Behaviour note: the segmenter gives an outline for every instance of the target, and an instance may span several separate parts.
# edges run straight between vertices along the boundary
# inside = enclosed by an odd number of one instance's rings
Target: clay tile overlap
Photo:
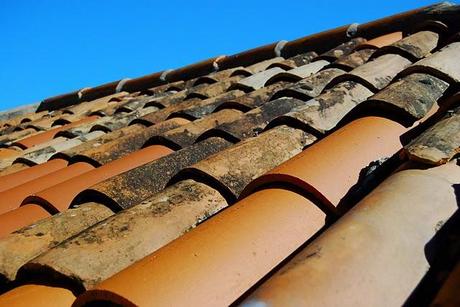
[[[78,288],[89,289],[161,247],[194,227],[201,221],[227,206],[225,199],[215,190],[205,184],[189,180],[185,180],[168,187],[154,196],[133,207],[123,211],[84,231],[80,234],[43,254],[22,267],[21,273],[26,279],[30,276],[48,275],[51,277],[56,271],[67,279],[78,283]],[[78,207],[84,209],[95,205],[86,203]],[[91,266],[83,265],[91,262]]]
[[[456,108],[448,113],[445,117],[424,132],[410,143],[403,149],[411,160],[417,161],[433,165],[438,165],[446,163],[460,152],[460,140],[458,132],[460,128],[460,108]]]
[[[83,207],[75,208],[42,220],[19,230],[1,239],[0,240],[0,278],[3,283],[13,282],[16,279],[18,270],[27,262],[56,245],[72,236],[106,218],[113,214],[111,210],[104,206],[96,203],[88,203]]]
[[[336,211],[341,201],[354,185],[358,184],[362,171],[374,162],[387,159],[399,151],[402,146],[398,137],[408,129],[397,123],[384,118],[372,117],[366,117],[354,121],[341,128],[308,148],[296,156],[253,181],[243,192],[243,197],[258,188],[277,183],[301,188],[306,192],[312,194],[327,210]],[[334,177],[334,185],[330,184],[330,179]],[[327,153],[328,159],[323,158]]]
[[[298,254],[243,302],[241,306],[266,305],[282,306],[317,305],[365,305],[369,306],[402,305],[423,276],[430,265],[425,257],[426,244],[435,236],[441,221],[446,221],[458,208],[455,192],[451,185],[460,183],[460,168],[453,164],[426,170],[407,170],[391,176],[354,208]]]
[[[456,83],[460,82],[460,68],[459,63],[456,59],[460,51],[460,42],[455,42],[448,45],[432,55],[417,62],[408,69],[407,69],[405,73],[424,72],[435,76],[442,79],[447,82],[452,83]]]
[[[45,99],[40,103],[0,113],[0,305],[92,306],[101,304],[177,306],[241,305],[248,306],[358,305],[374,306],[447,304],[455,300],[455,264],[458,259],[458,225],[459,145],[458,67],[460,6],[440,3],[361,24],[355,23],[289,41],[283,40],[232,55],[214,57],[196,63],[135,78],[125,78]]]

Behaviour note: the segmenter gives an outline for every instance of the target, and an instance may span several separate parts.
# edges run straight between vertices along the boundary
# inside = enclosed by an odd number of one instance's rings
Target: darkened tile
[[[156,193],[162,190],[170,179],[183,168],[197,162],[214,153],[218,152],[233,144],[221,138],[211,138],[204,141],[188,147],[151,162],[125,172],[100,183],[81,193],[75,198],[74,205],[89,201],[96,200],[105,204],[112,208],[127,208],[153,196]]]
[[[441,120],[428,129],[406,146],[404,150],[411,160],[418,161],[429,164],[439,165],[447,162],[460,152],[460,136],[458,132],[460,131],[460,108],[448,112],[448,114]]]

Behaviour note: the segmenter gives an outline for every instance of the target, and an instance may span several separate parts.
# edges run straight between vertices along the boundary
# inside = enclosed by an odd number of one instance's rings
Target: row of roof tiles
[[[457,11],[443,4],[365,25],[364,38],[383,31],[374,27],[383,21],[389,30],[404,18],[401,29],[417,28],[411,33],[394,32],[372,40],[356,37],[330,50],[310,50],[317,40],[344,41],[334,36],[345,28],[315,36],[300,53],[288,58],[278,56],[255,63],[244,60],[261,48],[234,57],[242,67],[229,68],[198,78],[186,69],[161,75],[163,79],[184,73],[186,78],[129,95],[120,85],[116,94],[69,106],[65,99],[48,107],[56,111],[39,111],[3,120],[0,193],[5,202],[0,205],[0,272],[4,289],[14,288],[0,297],[0,301],[18,303],[39,297],[69,304],[81,293],[74,305],[105,301],[129,305],[229,304],[237,300],[244,305],[264,303],[282,305],[356,303],[356,290],[367,286],[366,304],[401,304],[410,294],[427,269],[422,247],[433,235],[434,227],[452,216],[457,202],[451,186],[459,182],[458,166],[448,162],[455,157],[458,146],[455,90],[459,80],[456,58],[460,48],[454,26],[448,23]],[[403,170],[377,185],[406,159],[430,165],[447,165],[429,170]],[[269,273],[300,247],[300,253],[275,274]],[[330,279],[340,271],[334,286],[336,295],[328,295]],[[418,189],[415,196],[405,192],[432,183],[434,191]],[[394,270],[389,278],[378,278],[387,265]],[[272,277],[250,296],[252,287],[268,276]],[[408,204],[415,202],[423,202],[416,216]],[[401,236],[401,241],[393,240],[396,233],[414,233],[413,237]],[[374,257],[382,244],[389,253]],[[399,258],[390,253],[396,248],[404,250]],[[360,257],[353,256],[365,246],[370,248]],[[343,284],[351,279],[359,281],[350,288]],[[413,264],[402,259],[421,259]],[[426,21],[434,13],[437,21]],[[305,281],[306,271],[314,277]],[[198,64],[200,73],[207,64]],[[376,186],[376,190],[358,202]],[[231,60],[220,58],[218,64]]]

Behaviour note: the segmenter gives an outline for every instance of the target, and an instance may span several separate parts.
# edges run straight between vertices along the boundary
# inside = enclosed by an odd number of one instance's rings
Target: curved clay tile
[[[14,141],[19,140],[28,136],[39,133],[35,128],[26,128],[26,129],[5,134],[5,135],[0,136],[0,144],[4,146],[6,146],[11,145]]]
[[[377,57],[382,55],[386,53],[398,53],[405,57],[410,59],[413,61],[421,59],[427,55],[438,46],[439,38],[440,37],[438,33],[430,31],[421,31],[414,34],[408,36],[388,46],[381,48],[374,53],[372,57]]]
[[[47,188],[81,175],[95,168],[87,163],[79,162],[47,174],[7,190],[0,192],[0,214],[7,212],[19,207],[25,198]]]
[[[460,168],[453,163],[442,167],[425,170],[413,170],[403,171],[388,178],[350,211],[305,248],[268,280],[264,283],[244,302],[242,306],[371,306],[396,306],[403,305],[407,298],[420,282],[430,265],[427,259],[427,247],[439,229],[458,209],[458,199],[453,186],[460,184]]]
[[[110,100],[114,98],[120,98],[124,97],[129,93],[125,92],[120,92],[91,101],[83,102],[79,104],[66,108],[66,110],[71,112],[74,114],[84,114],[89,115],[89,113],[101,110],[107,107],[109,103]]]
[[[451,111],[443,118],[425,131],[410,143],[404,147],[404,152],[411,160],[433,165],[438,165],[446,163],[460,152],[460,138],[459,134],[460,126],[460,108]]]
[[[427,74],[415,73],[407,76],[391,84],[376,94],[369,98],[366,102],[362,103],[359,107],[367,106],[368,109],[387,114],[395,118],[400,118],[401,121],[410,125],[413,121],[423,118],[427,113],[438,101],[443,95],[449,86],[449,84],[437,78]]]
[[[316,73],[324,67],[330,63],[325,60],[318,60],[308,64],[294,68],[284,72],[280,72],[276,74],[267,80],[264,84],[264,86],[272,84],[280,81],[284,81],[295,82],[310,76],[315,73]]]
[[[357,50],[354,52],[348,55],[341,57],[334,62],[329,65],[328,68],[339,68],[344,70],[349,71],[367,62],[372,55],[374,54],[375,50],[376,49],[366,48],[368,49],[363,49]]]
[[[40,206],[35,204],[28,204],[7,212],[0,215],[0,238],[4,237],[12,232],[29,225],[37,221],[45,218],[51,216],[51,214]]]
[[[0,176],[0,192],[10,189],[25,183],[64,168],[68,165],[67,161],[60,159],[56,159],[54,160],[48,161],[42,164],[35,165],[31,167],[15,172],[11,174]]]
[[[157,135],[154,135],[152,139],[145,143],[149,145],[154,144],[171,144],[171,147],[178,149],[192,145],[200,134],[217,126],[226,123],[230,123],[241,117],[242,112],[237,110],[225,109],[207,116],[201,119],[188,123],[176,128]]]
[[[15,173],[22,170],[28,169],[31,166],[26,164],[20,163],[15,163],[13,164],[8,166],[4,168],[0,168],[0,176],[4,176]]]
[[[263,174],[302,151],[304,147],[314,142],[317,138],[300,130],[284,126],[279,126],[252,138],[246,140],[222,151],[189,167],[184,169],[175,176],[172,180],[174,182],[186,178],[199,179],[204,177],[214,182],[213,186],[229,199],[236,200],[245,186],[255,178]]]
[[[121,89],[121,90],[126,91],[131,93],[134,92],[143,90],[164,84],[166,82],[165,80],[161,80],[161,76],[163,72],[159,72],[155,73],[136,78],[131,79],[126,81],[123,85]]]
[[[320,95],[329,82],[339,75],[346,74],[344,70],[336,68],[327,68],[319,72],[297,82],[291,86],[285,87],[276,92],[271,98],[271,100],[284,97],[290,97],[300,99],[305,101]]]
[[[357,46],[363,44],[367,40],[358,36],[357,38],[353,38],[350,40],[335,47],[328,51],[323,53],[319,56],[317,60],[322,59],[322,60],[326,60],[330,62],[337,60],[339,58],[349,54],[352,53]]]
[[[179,117],[188,119],[193,120],[201,118],[216,111],[221,106],[224,104],[228,105],[228,109],[235,109],[243,111],[247,111],[251,107],[235,102],[245,95],[244,91],[236,90],[232,90],[216,97],[208,99],[211,101],[202,102],[198,105],[187,108],[171,113],[168,117],[168,119]]]
[[[403,74],[407,74],[417,72],[426,73],[431,74],[451,84],[460,82],[460,62],[456,60],[460,51],[460,42],[454,42],[441,49],[441,50],[417,62],[403,72]]]
[[[363,171],[374,162],[391,157],[402,147],[399,138],[407,129],[398,123],[384,118],[374,117],[365,117],[354,121],[341,128],[308,148],[296,156],[252,182],[245,190],[242,195],[247,195],[252,191],[265,185],[277,183],[298,187],[311,194],[330,210],[335,211],[341,200],[349,192],[351,188],[359,182]],[[334,184],[330,184],[332,177]]]
[[[21,140],[14,143],[14,144],[24,148],[28,148],[50,140],[59,132],[79,125],[87,122],[94,121],[99,117],[97,116],[91,116],[86,118],[85,118],[60,127],[51,129],[47,131],[42,132],[30,137]]]
[[[288,112],[297,107],[304,105],[305,102],[297,99],[289,98],[282,98],[270,101],[244,114],[232,122],[222,124],[213,129],[207,131],[197,138],[198,141],[214,136],[220,136],[230,140],[233,142],[237,142],[253,136],[257,136],[266,126],[271,120]]]
[[[271,59],[275,57],[275,48],[278,43],[274,43],[262,46],[245,51],[229,56],[227,56],[218,63],[220,70],[239,66],[244,66],[253,65],[261,62],[270,61],[266,59]]]
[[[71,161],[78,161],[88,159],[102,165],[106,164],[136,151],[141,149],[148,139],[155,135],[174,129],[189,123],[188,120],[180,118],[174,118],[146,128],[139,125],[133,125],[128,127],[127,129],[123,128],[123,133],[111,132],[94,142],[86,142],[84,146],[80,146],[71,151],[66,151],[65,154],[71,157]],[[113,136],[110,134],[116,134]]]
[[[319,55],[316,52],[312,51],[307,51],[309,52],[300,53],[291,57],[288,58],[288,61],[290,61],[294,64],[291,66],[295,67],[300,66],[307,64]],[[271,65],[275,65],[277,64],[273,64]]]
[[[22,265],[57,245],[61,242],[79,233],[89,227],[105,219],[114,213],[105,206],[95,203],[87,203],[84,207],[74,208],[41,220],[35,223],[6,236],[0,240],[0,280],[4,284],[15,281],[18,271]]]
[[[0,148],[0,159],[6,159],[10,158],[15,157],[21,154],[21,151],[11,148]]]
[[[189,180],[185,180],[167,188],[157,194],[153,197],[131,208],[124,210],[68,240],[64,243],[49,250],[22,267],[19,273],[25,281],[30,281],[30,276],[42,276],[42,280],[56,280],[54,276],[71,281],[80,289],[89,289],[95,286],[101,281],[106,279],[158,249],[194,227],[203,220],[227,206],[225,199],[215,190],[205,184]],[[13,257],[15,253],[4,251],[9,257]],[[83,204],[78,208],[84,208],[91,204]],[[16,265],[12,270],[18,270]],[[91,267],[85,264],[92,263]]]
[[[353,81],[347,81],[337,85],[318,96],[293,109],[287,114],[280,116],[269,123],[268,127],[272,127],[278,125],[287,123],[294,126],[301,127],[307,131],[315,134],[324,133],[336,127],[343,118],[358,105],[366,100],[372,93],[369,89],[362,85]]]
[[[233,144],[221,138],[211,138],[172,153],[159,159],[154,160],[125,172],[107,179],[95,185],[79,194],[71,204],[76,205],[90,201],[95,201],[103,203],[109,206],[115,210],[127,208],[139,203],[143,200],[148,199],[165,187],[168,181],[182,169],[195,163],[232,145]],[[157,146],[157,144],[143,149],[141,151]]]
[[[255,74],[241,80],[233,86],[232,85],[231,89],[239,89],[248,92],[262,88],[269,79],[278,74],[285,71],[284,69],[277,67],[272,68],[268,69]]]
[[[306,36],[292,41],[287,42],[281,52],[281,56],[288,57],[294,56],[300,53],[304,53],[310,51],[326,51],[344,42],[347,38],[347,30],[349,26],[343,26],[318,33]]]
[[[135,152],[131,154],[68,180],[61,182],[41,191],[27,197],[22,204],[34,203],[39,204],[46,208],[51,212],[58,212],[66,210],[70,205],[73,199],[78,193],[87,188],[102,181],[134,168],[152,161],[169,154],[174,151],[164,146],[158,145],[154,145]]]
[[[280,189],[270,189],[255,193],[218,214],[154,253],[139,261],[117,274],[97,285],[95,289],[87,291],[76,300],[75,307],[98,299],[121,304],[190,306],[222,306],[230,304],[321,228],[324,224],[325,215],[312,203],[296,193]],[[126,287],[127,284],[135,284],[137,287]]]
[[[170,72],[166,75],[166,80],[169,82],[174,82],[180,80],[187,80],[210,73],[216,71],[216,68],[214,64],[217,59],[221,57],[222,56],[215,57],[208,59],[180,68],[174,70]]]
[[[365,86],[373,92],[377,92],[389,84],[395,76],[411,64],[409,60],[397,54],[385,54],[354,69],[348,73],[336,77],[327,85],[327,89],[339,83],[346,81],[355,81]]]
[[[383,47],[389,45],[402,39],[402,32],[395,32],[387,34],[386,34],[369,40],[357,47],[357,49],[360,49],[375,48],[375,49]]]
[[[250,109],[260,106],[269,100],[272,95],[277,91],[281,89],[285,86],[286,83],[280,82],[275,84],[269,85],[262,88],[249,93],[247,93],[234,99],[231,101],[222,101],[221,105],[215,109],[218,110],[224,108],[228,105],[234,103],[239,104],[237,105],[242,105]]]
[[[96,139],[89,141],[83,143],[75,147],[66,150],[59,153],[54,154],[51,159],[61,158],[59,159],[71,160],[72,157],[78,154],[98,147],[123,137],[132,133],[137,133],[138,131],[142,131],[145,127],[139,124],[137,124],[118,129],[119,130],[109,132]],[[94,161],[90,163],[96,163]]]
[[[9,306],[26,307],[30,306],[45,307],[51,307],[70,306],[75,299],[75,296],[68,290],[61,288],[39,285],[24,285],[13,289],[1,295],[0,296],[0,305],[5,306]]]

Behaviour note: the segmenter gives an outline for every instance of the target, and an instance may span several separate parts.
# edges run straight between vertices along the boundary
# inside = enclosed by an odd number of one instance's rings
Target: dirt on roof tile
[[[446,163],[449,161],[460,152],[460,137],[459,133],[460,129],[460,108],[456,108],[456,109],[449,111],[445,117],[424,132],[404,148],[405,153],[411,160],[425,163],[433,165],[438,165]]]

